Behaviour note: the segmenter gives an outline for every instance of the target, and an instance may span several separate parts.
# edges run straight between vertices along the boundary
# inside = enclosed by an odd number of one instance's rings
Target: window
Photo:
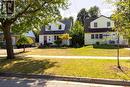
[[[60,24],[59,27],[60,31],[62,28],[62,26]]]
[[[91,39],[94,39],[94,34],[92,34],[91,37]]]
[[[54,40],[58,40],[59,38],[59,36],[54,36]]]
[[[102,39],[103,38],[103,34],[99,34],[99,38]]]
[[[97,33],[96,35],[95,33],[95,37],[97,40],[99,35]]]
[[[97,22],[95,22],[94,25],[94,27],[97,27]]]
[[[48,30],[51,30],[51,26],[49,26]]]
[[[107,22],[107,27],[110,27],[111,25],[111,23],[109,22]]]

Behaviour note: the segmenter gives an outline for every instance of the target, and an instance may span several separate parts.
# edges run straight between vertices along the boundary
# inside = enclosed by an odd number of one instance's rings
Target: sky
[[[61,15],[64,17],[68,17],[72,16],[76,19],[78,12],[83,8],[89,9],[90,7],[95,6],[95,5],[99,7],[101,11],[101,14],[109,17],[112,13],[114,9],[114,5],[113,7],[110,3],[109,5],[105,0],[69,0],[70,5],[67,10],[63,10],[61,11]]]

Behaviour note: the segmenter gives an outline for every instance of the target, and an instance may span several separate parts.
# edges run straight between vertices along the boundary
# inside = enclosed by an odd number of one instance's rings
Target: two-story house
[[[96,44],[111,44],[116,45],[118,42],[118,38],[117,33],[119,32],[117,32],[112,29],[114,26],[114,21],[109,18],[105,16],[101,15],[100,17],[93,19],[87,19],[85,23],[85,35],[84,42],[85,40],[85,45]],[[122,45],[128,45],[128,40],[126,39],[121,35],[119,37],[119,44]]]
[[[55,45],[54,41],[55,42],[57,39],[58,41],[59,36],[64,34],[68,33],[71,28],[72,24],[72,20],[70,19],[63,19],[65,20],[58,21],[54,23],[50,23],[47,25],[42,27],[39,37],[39,43],[43,45],[50,43],[50,44]],[[62,41],[62,45],[70,45],[70,40],[66,40],[68,41]]]

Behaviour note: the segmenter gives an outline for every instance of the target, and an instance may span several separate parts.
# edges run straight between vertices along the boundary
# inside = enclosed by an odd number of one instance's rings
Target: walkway
[[[29,78],[31,79],[23,78],[10,77],[6,78],[8,77],[4,78],[6,77],[0,77],[0,87],[122,87],[124,86],[119,86],[109,85],[97,84],[93,84],[85,83],[75,82],[61,81],[52,80],[38,79],[33,79]]]
[[[117,57],[113,57],[101,56],[51,56],[37,55],[26,55],[23,57],[28,58],[52,58],[65,59],[117,59]],[[126,60],[130,59],[130,57],[120,57],[120,60]],[[0,55],[0,57],[6,57],[6,55]]]

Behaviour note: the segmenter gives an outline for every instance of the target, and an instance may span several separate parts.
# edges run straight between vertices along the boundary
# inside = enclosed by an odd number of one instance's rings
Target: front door
[[[47,44],[47,36],[44,36],[44,44]]]

